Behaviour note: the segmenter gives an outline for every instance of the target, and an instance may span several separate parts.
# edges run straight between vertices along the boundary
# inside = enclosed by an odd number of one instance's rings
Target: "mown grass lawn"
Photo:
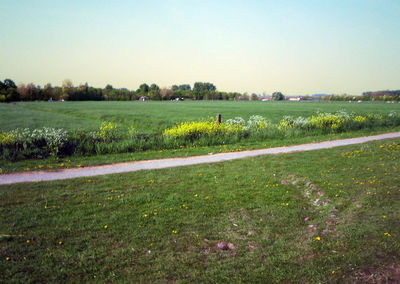
[[[399,281],[400,257],[400,204],[399,195],[400,139],[395,139],[359,145],[318,151],[259,157],[221,163],[63,181],[5,186],[0,187],[0,256],[1,282],[85,282],[89,281],[156,282],[273,282],[310,283]]]

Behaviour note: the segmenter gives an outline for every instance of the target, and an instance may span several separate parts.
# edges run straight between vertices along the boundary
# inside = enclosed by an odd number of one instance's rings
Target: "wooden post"
[[[218,125],[221,123],[221,114],[218,114],[217,126]]]

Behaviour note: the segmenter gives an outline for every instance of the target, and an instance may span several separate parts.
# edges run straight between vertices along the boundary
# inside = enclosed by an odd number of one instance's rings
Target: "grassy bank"
[[[41,170],[42,171],[51,171],[60,170],[68,168],[93,166],[124,162],[158,159],[193,156],[200,155],[206,155],[210,153],[218,153],[239,151],[259,149],[293,145],[318,142],[329,140],[351,138],[356,137],[367,136],[396,131],[400,131],[400,127],[385,128],[374,130],[361,130],[342,133],[320,134],[322,135],[303,137],[294,137],[287,139],[270,139],[263,141],[243,141],[226,145],[184,147],[175,149],[151,150],[147,151],[128,153],[108,154],[88,156],[76,155],[62,158],[52,157],[41,159],[30,159],[18,161],[12,161],[0,159],[0,173],[24,172]]]
[[[383,282],[394,277],[400,258],[400,224],[399,177],[400,139],[325,150],[255,158],[215,164],[113,175],[86,179],[6,186],[0,187],[0,248],[1,282],[106,281],[169,282],[288,282],[297,283],[369,281]]]

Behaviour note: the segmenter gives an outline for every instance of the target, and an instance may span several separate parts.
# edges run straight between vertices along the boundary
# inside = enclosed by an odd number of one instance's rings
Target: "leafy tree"
[[[206,83],[201,82],[197,82],[194,84],[193,91],[197,92],[200,91],[209,91],[209,92],[217,90],[216,89],[216,87],[211,83],[206,82]]]
[[[42,94],[42,99],[46,100],[50,100],[48,99],[53,98],[53,88],[51,84],[52,83],[48,83],[43,87]]]
[[[149,88],[150,91],[156,91],[160,90],[159,86],[153,83],[152,85],[151,83],[151,86]]]
[[[174,95],[174,91],[172,89],[166,88],[162,88],[160,91],[160,93],[162,100],[167,100],[172,99]]]
[[[160,90],[155,90],[151,92],[150,95],[151,100],[153,100],[158,101],[162,99],[160,92]]]
[[[20,99],[20,95],[17,90],[17,87],[14,82],[10,79],[5,79],[4,82],[1,82],[0,80],[0,101],[4,102],[5,100],[6,102],[19,101]]]
[[[107,84],[105,88],[105,90],[113,90],[113,86],[109,84]]]
[[[21,100],[26,101],[31,101],[38,100],[39,98],[39,91],[41,90],[32,83],[30,83],[26,85],[22,84],[17,88],[18,92],[20,95]]]
[[[272,95],[271,99],[275,101],[283,100],[285,99],[284,95],[280,92],[274,92]]]
[[[189,91],[191,90],[191,86],[188,84],[183,84],[178,86],[179,90],[185,91]]]
[[[216,91],[216,87],[211,83],[205,82],[197,82],[194,84],[193,91],[194,99],[199,100],[203,99],[204,98],[208,99],[212,97],[212,96],[211,92],[215,92]]]
[[[72,97],[73,91],[73,84],[71,80],[69,79],[65,79],[62,83],[62,99],[68,99],[71,95]]]
[[[3,84],[4,84],[6,89],[11,88],[17,89],[17,87],[15,83],[10,79],[5,79]]]
[[[144,83],[140,85],[139,88],[141,94],[147,94],[149,91],[149,86],[145,83]]]

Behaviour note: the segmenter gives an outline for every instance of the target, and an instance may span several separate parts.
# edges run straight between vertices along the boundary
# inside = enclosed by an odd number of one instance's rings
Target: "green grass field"
[[[98,129],[102,121],[113,121],[123,128],[132,126],[142,133],[150,133],[159,132],[180,122],[197,120],[211,116],[214,117],[218,114],[222,114],[223,120],[240,116],[247,120],[251,115],[261,115],[276,123],[285,115],[300,116],[310,116],[318,111],[327,112],[333,112],[341,110],[363,114],[368,113],[377,113],[386,114],[392,111],[400,112],[400,104],[388,104],[380,102],[366,102],[360,103],[336,102],[332,103],[322,102],[246,102],[214,101],[158,102],[97,102],[90,101],[86,102],[28,102],[12,104],[0,104],[0,130],[9,130],[17,128],[39,128],[45,126],[49,127],[64,128],[68,130],[74,130],[78,129],[89,130]]]
[[[0,186],[0,282],[135,282],[152,283],[181,282],[230,283],[234,282],[317,283],[355,282],[360,283],[382,283],[399,281],[400,257],[400,191],[399,182],[400,140],[397,139],[326,150],[260,157],[221,163],[61,181]],[[223,250],[216,248],[219,242],[231,243],[230,248]]]
[[[221,113],[224,119],[240,116],[247,120],[251,115],[260,114],[277,123],[284,115],[301,116],[309,116],[318,111],[331,112],[340,110],[353,111],[361,114],[370,113],[375,113],[387,114],[392,111],[400,112],[400,104],[390,104],[378,102],[367,102],[359,103],[337,102],[333,103],[321,102],[253,102],[202,101],[168,102],[67,102],[59,103],[35,102],[11,104],[0,104],[0,130],[7,130],[27,127],[31,128],[50,127],[61,127],[71,131],[76,130],[82,130],[91,131],[99,128],[102,121],[112,121],[118,125],[120,129],[125,130],[132,126],[142,133],[160,133],[164,128],[172,126],[183,121],[196,120]],[[45,170],[51,170],[80,165],[86,166],[128,161],[161,158],[198,155],[212,153],[289,145],[327,140],[361,136],[393,131],[398,131],[400,127],[365,129],[340,133],[334,133],[328,134],[318,133],[281,138],[278,137],[258,140],[246,139],[226,145],[184,147],[175,149],[162,149],[121,153],[89,155],[73,155],[62,158],[26,159],[15,161],[0,158],[0,173],[6,173],[18,171]]]

